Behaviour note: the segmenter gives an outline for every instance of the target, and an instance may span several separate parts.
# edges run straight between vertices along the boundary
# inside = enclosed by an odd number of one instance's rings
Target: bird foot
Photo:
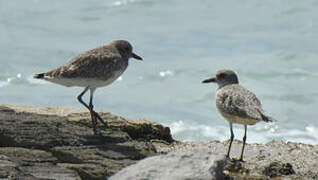
[[[108,127],[107,123],[103,120],[97,112],[93,111],[95,117],[106,127]]]
[[[233,162],[245,162],[242,158],[238,159],[234,158],[230,158],[229,156],[225,156],[226,158],[226,160]]]
[[[94,131],[94,135],[97,136],[102,136],[102,134],[100,130],[95,129]]]
[[[233,158],[230,160],[233,162],[246,162],[241,158],[239,159]]]

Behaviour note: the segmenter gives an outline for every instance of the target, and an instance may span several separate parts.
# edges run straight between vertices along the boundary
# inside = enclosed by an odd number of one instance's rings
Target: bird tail
[[[269,116],[265,115],[262,111],[258,110],[263,120],[263,121],[268,122],[276,122],[277,120]]]
[[[264,115],[262,116],[264,121],[267,122],[276,122],[277,120],[269,116],[266,116]]]
[[[46,73],[38,73],[40,74],[36,74],[32,77],[38,79],[43,79],[45,74]]]

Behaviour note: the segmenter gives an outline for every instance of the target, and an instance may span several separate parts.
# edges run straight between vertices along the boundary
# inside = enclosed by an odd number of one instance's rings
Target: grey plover
[[[218,110],[221,114],[229,123],[231,136],[230,137],[230,141],[226,157],[230,158],[229,157],[230,151],[232,143],[234,138],[234,134],[232,128],[233,123],[243,124],[245,130],[243,140],[243,144],[239,161],[243,161],[243,155],[246,141],[246,137],[247,125],[253,125],[260,121],[271,122],[273,119],[265,114],[261,106],[261,103],[258,99],[255,94],[251,92],[239,84],[238,78],[236,74],[231,70],[219,70],[214,77],[202,81],[202,83],[208,83],[213,82],[218,84],[218,88],[216,92],[216,106]]]
[[[96,88],[108,85],[115,81],[125,70],[127,67],[129,58],[134,58],[138,60],[142,60],[142,58],[134,53],[133,53],[131,44],[127,41],[123,40],[116,40],[107,45],[101,46],[91,50],[85,52],[75,57],[67,64],[51,71],[44,73],[36,74],[34,78],[47,80],[48,81],[65,86],[78,86],[85,87],[83,91],[79,94],[77,98],[79,102],[85,106],[90,112],[93,126],[94,134],[97,134],[97,130],[96,127],[97,123],[97,119],[106,126],[108,126],[99,115],[99,114],[94,111],[93,106],[93,94]],[[89,89],[90,91],[89,104],[85,103],[82,99],[82,97]]]

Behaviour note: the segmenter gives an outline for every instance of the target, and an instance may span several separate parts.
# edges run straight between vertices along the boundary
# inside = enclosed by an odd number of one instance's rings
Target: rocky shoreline
[[[231,161],[224,159],[224,153],[228,142],[213,141],[208,143],[197,142],[185,143],[173,140],[169,128],[159,124],[143,120],[128,120],[118,116],[103,112],[99,112],[103,119],[108,123],[108,127],[99,126],[102,136],[94,136],[91,128],[90,115],[85,109],[67,108],[44,108],[29,106],[0,105],[0,179],[63,179],[67,180],[80,179],[106,179],[113,175],[110,179],[162,179],[165,172],[172,180],[175,176],[184,179],[191,177],[195,179],[220,179],[266,179],[270,178],[287,179],[318,179],[318,145],[273,141],[265,144],[247,144],[245,155],[245,162]],[[233,144],[232,158],[238,156],[240,148],[240,142],[236,140]],[[208,174],[205,169],[209,169]]]

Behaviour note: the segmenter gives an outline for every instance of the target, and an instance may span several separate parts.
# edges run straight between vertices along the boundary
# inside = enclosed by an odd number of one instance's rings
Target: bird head
[[[133,48],[129,42],[124,40],[116,40],[111,43],[118,51],[120,53],[122,57],[129,59],[129,58],[133,58],[138,60],[142,60],[142,58],[134,53],[133,52]]]
[[[230,70],[225,69],[217,71],[217,72],[214,77],[207,79],[202,81],[202,83],[209,83],[213,82],[218,84],[219,88],[223,87],[227,85],[233,84],[237,84],[239,83],[238,78],[235,72],[231,70]]]

